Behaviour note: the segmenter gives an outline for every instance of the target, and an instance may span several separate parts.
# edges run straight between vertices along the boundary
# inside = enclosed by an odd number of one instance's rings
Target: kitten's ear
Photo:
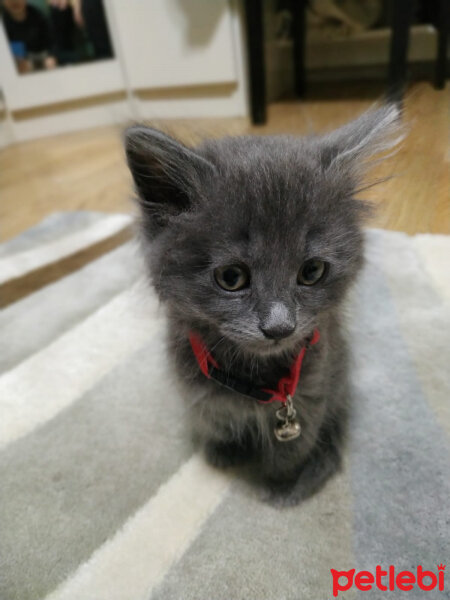
[[[132,174],[141,207],[144,215],[151,218],[155,225],[164,225],[169,217],[188,211],[198,194],[204,179],[214,174],[215,168],[211,163],[171,137],[153,128],[137,125],[126,129],[124,138],[126,154],[129,167]]]
[[[402,141],[405,135],[401,119],[401,112],[395,104],[388,104],[377,109],[368,111],[355,120],[332,132],[319,139],[321,160],[325,170],[333,167],[354,170],[358,172],[364,172],[364,164],[374,155],[393,148]]]

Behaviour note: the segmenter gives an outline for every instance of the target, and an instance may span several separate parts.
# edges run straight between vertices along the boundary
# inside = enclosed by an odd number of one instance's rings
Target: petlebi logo
[[[361,591],[369,591],[376,588],[382,591],[392,591],[396,590],[407,591],[417,588],[424,591],[429,591],[437,589],[444,592],[445,580],[445,571],[446,565],[439,564],[436,571],[424,570],[420,564],[414,572],[405,570],[397,572],[395,566],[391,565],[384,571],[381,565],[377,565],[374,573],[369,571],[362,571],[356,572],[355,568],[347,571],[338,571],[334,569],[330,570],[332,578],[333,596],[337,597],[340,592],[346,591],[353,587]]]

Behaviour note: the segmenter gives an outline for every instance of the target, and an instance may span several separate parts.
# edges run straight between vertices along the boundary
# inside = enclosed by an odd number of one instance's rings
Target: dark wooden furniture
[[[439,0],[438,31],[438,46],[435,75],[435,87],[438,89],[444,89],[446,76],[448,76],[448,65],[447,54],[449,42],[450,30],[450,0]]]
[[[249,86],[251,117],[254,124],[263,124],[266,120],[266,77],[264,55],[264,40],[263,11],[262,0],[245,0],[245,12],[249,81]]]
[[[263,0],[244,0],[247,38],[250,92],[251,117],[254,124],[263,124],[266,120],[266,80],[264,52]],[[392,0],[391,21],[392,31],[390,45],[390,57],[388,70],[387,95],[392,100],[401,101],[407,78],[407,59],[410,25],[412,20],[414,4],[413,0]],[[305,62],[306,16],[307,0],[292,0],[294,69],[295,69],[295,92],[300,97],[304,96],[306,91]],[[438,4],[438,47],[435,70],[435,88],[444,89],[447,70],[447,49],[450,26],[450,0],[435,0]]]

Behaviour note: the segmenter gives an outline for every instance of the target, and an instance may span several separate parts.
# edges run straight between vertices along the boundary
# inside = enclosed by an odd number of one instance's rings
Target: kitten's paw
[[[301,468],[296,479],[292,478],[285,480],[267,479],[267,491],[265,495],[265,500],[271,504],[278,507],[288,507],[297,505],[301,502],[309,498],[321,490],[332,476],[338,471],[340,464],[340,457],[337,451],[330,452],[320,457],[313,456],[308,459]]]
[[[302,494],[297,485],[297,482],[290,482],[288,483],[269,483],[263,492],[262,497],[263,502],[267,503],[277,508],[289,508],[297,505],[304,499]]]
[[[227,443],[207,442],[204,449],[206,459],[208,463],[215,467],[224,469],[225,468],[233,467],[244,463],[248,458],[248,452],[243,448],[237,444],[233,443]]]

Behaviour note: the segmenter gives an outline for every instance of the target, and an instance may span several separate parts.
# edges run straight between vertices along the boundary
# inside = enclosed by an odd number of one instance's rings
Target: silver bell
[[[275,436],[279,442],[285,442],[293,440],[299,437],[301,433],[301,428],[300,424],[296,419],[291,421],[286,421],[276,426],[274,430]]]

